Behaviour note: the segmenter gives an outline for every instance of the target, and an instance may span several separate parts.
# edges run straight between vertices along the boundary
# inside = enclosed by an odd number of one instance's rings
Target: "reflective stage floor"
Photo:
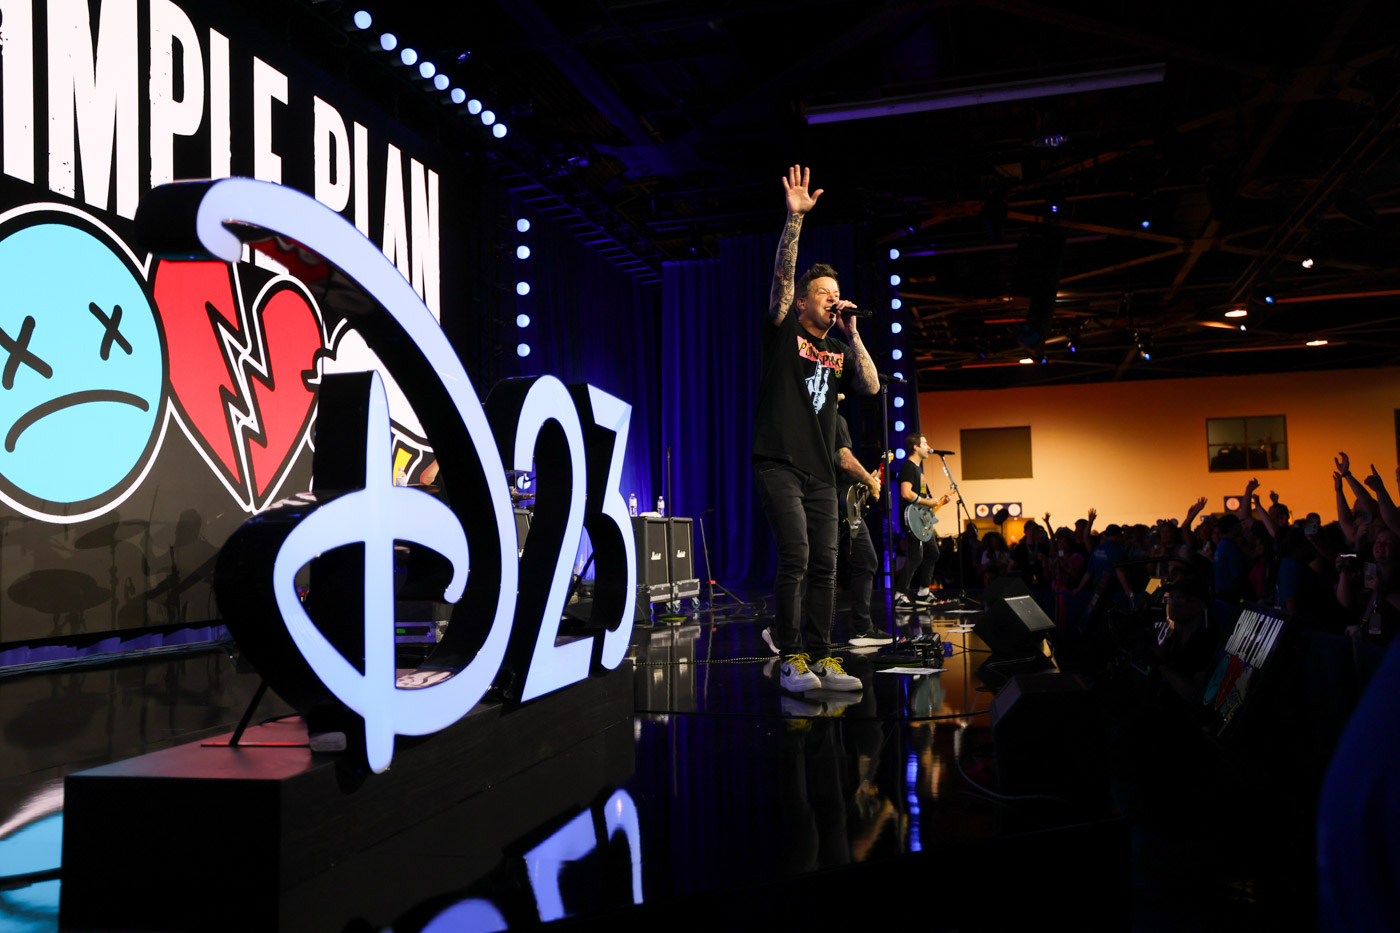
[[[989,711],[994,698],[976,673],[987,654],[963,615],[900,615],[901,637],[936,631],[955,647],[941,674],[887,672],[895,663],[872,648],[841,651],[864,689],[851,694],[787,695],[765,671],[774,657],[760,633],[768,620],[756,603],[660,622],[634,635],[635,717],[445,811],[424,800],[423,821],[278,896],[279,929],[301,931],[495,930],[559,921],[565,928],[749,929],[787,923],[785,911],[823,923],[917,922],[932,930],[1002,929],[1053,917],[1073,929],[1238,929],[1238,910],[1210,864],[1211,828],[1161,795],[1158,777],[1097,783],[1057,761],[1049,786],[1008,788],[998,764]],[[0,678],[0,932],[58,930],[63,774],[231,730],[257,686],[258,677],[223,650]],[[219,929],[219,900],[240,895],[208,877],[209,929]],[[261,718],[288,712],[271,696],[258,708]],[[152,877],[150,888],[130,896],[160,899],[162,881]],[[1059,745],[1077,748],[1068,728],[1055,727]]]

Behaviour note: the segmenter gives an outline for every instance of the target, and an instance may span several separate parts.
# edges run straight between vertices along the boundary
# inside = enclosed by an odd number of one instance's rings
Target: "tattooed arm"
[[[837,303],[836,328],[843,332],[852,352],[848,355],[848,359],[856,365],[850,377],[850,390],[856,393],[874,396],[879,390],[879,379],[875,365],[857,330],[857,316],[840,313],[847,308],[855,308],[854,303],[843,299]]]
[[[823,189],[818,189],[809,195],[808,190],[810,170],[795,165],[789,168],[787,176],[782,179],[788,210],[783,232],[778,246],[770,294],[768,314],[771,323],[777,325],[783,322],[794,300],[798,240],[804,216],[815,204]]]

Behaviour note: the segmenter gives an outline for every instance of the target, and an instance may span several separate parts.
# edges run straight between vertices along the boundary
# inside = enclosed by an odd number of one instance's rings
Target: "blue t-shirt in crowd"
[[[1214,558],[1214,568],[1215,586],[1217,593],[1234,592],[1241,588],[1242,582],[1246,576],[1243,555],[1233,540],[1227,537],[1222,537]]]
[[[1091,556],[1087,566],[1087,572],[1094,574],[1096,578],[1113,574],[1118,563],[1125,559],[1125,555],[1123,550],[1116,542],[1102,538]]]
[[[1283,606],[1288,598],[1298,599],[1303,565],[1296,559],[1289,557],[1282,560],[1278,572],[1276,583],[1276,593],[1279,606]]]

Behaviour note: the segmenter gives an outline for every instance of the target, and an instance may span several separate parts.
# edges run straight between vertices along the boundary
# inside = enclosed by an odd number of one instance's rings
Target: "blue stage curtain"
[[[657,355],[659,296],[604,259],[555,222],[536,214],[514,197],[512,216],[532,219],[531,229],[513,240],[530,246],[532,256],[524,261],[511,258],[502,266],[516,275],[505,283],[512,292],[516,278],[531,282],[530,294],[523,300],[505,302],[502,324],[500,372],[502,376],[551,374],[568,383],[585,382],[612,394],[633,406],[627,448],[619,487],[623,497],[636,493],[639,511],[650,510],[659,487],[661,468],[657,405],[660,395]],[[531,315],[530,327],[518,329],[514,320],[519,310]],[[531,344],[531,355],[519,359],[515,348],[520,341]]]
[[[660,335],[660,437],[663,447],[669,447],[674,514],[703,517],[714,578],[727,582],[769,583],[776,572],[776,549],[758,498],[749,461],[760,368],[760,329],[764,324],[778,233],[722,239],[719,259],[667,263],[663,269]],[[800,243],[798,275],[814,262],[827,262],[844,274],[854,272],[855,240],[852,227],[805,227]],[[697,528],[697,570],[704,575],[704,558]],[[849,286],[855,277],[843,278],[843,295],[860,301]]]

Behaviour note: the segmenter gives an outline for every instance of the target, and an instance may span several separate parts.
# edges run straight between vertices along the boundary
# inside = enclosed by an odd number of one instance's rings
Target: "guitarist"
[[[849,643],[857,648],[889,644],[893,638],[875,627],[871,614],[871,597],[874,575],[877,568],[877,559],[866,521],[861,521],[852,528],[845,519],[841,523],[842,552],[849,544],[851,609]],[[880,479],[865,470],[852,453],[852,441],[846,420],[838,411],[835,434],[838,502],[844,504],[849,489],[857,482],[867,486],[871,500],[878,503],[882,489]],[[844,400],[845,393],[837,395],[838,403]]]
[[[894,583],[894,608],[907,610],[913,608],[916,592],[929,587],[939,554],[936,532],[928,541],[921,541],[908,530],[906,510],[913,504],[936,508],[943,503],[929,495],[923,473],[923,461],[932,454],[923,433],[910,433],[905,437],[909,452],[905,460],[901,462],[896,473],[901,503],[900,526],[903,531],[906,548],[906,559],[896,576]]]

